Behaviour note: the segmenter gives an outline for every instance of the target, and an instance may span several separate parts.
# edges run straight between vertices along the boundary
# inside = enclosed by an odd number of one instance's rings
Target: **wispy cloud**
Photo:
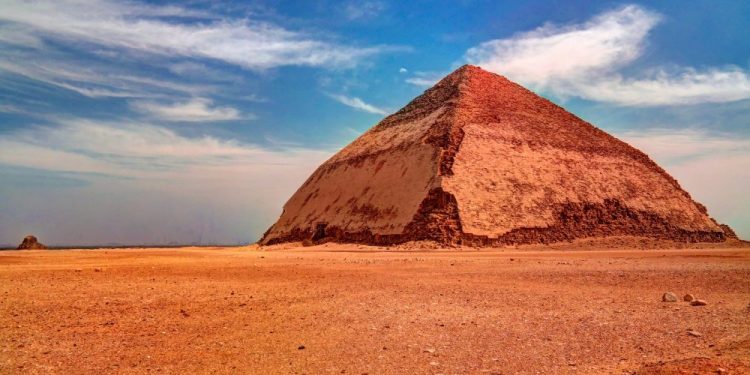
[[[149,77],[143,74],[133,73],[121,68],[91,61],[84,64],[80,61],[62,59],[56,60],[54,55],[43,59],[36,59],[33,54],[22,53],[13,55],[9,54],[0,55],[0,70],[50,85],[66,89],[90,98],[114,97],[118,98],[157,97],[169,94],[195,95],[210,92],[212,88],[206,85],[181,83],[168,80]]]
[[[73,45],[86,44],[119,49],[134,54],[148,54],[156,56],[178,56],[213,59],[255,70],[294,65],[303,66],[344,67],[353,65],[361,58],[382,52],[388,48],[383,46],[365,47],[349,46],[304,32],[290,30],[272,23],[247,18],[225,19],[177,6],[157,6],[134,2],[119,2],[107,0],[97,0],[84,2],[71,0],[30,2],[9,0],[4,2],[0,20],[10,24],[14,30],[22,30],[28,35],[42,39],[48,39]],[[194,22],[195,17],[202,22]],[[180,23],[174,19],[184,19]]]
[[[0,14],[0,77],[13,84],[30,82],[68,90],[92,99],[111,98],[125,98],[170,100],[212,96],[216,100],[222,95],[213,95],[219,86],[237,85],[244,80],[242,72],[219,68],[228,64],[247,70],[258,71],[285,66],[308,66],[335,69],[353,67],[363,58],[400,48],[391,46],[354,46],[342,42],[330,34],[307,30],[292,30],[272,22],[260,20],[252,12],[227,16],[175,5],[153,5],[142,2],[119,2],[111,0],[80,1],[76,0],[41,0],[32,2],[9,0],[3,2]]]
[[[675,165],[687,163],[697,158],[705,158],[719,155],[723,157],[730,156],[750,156],[750,138],[721,133],[711,133],[705,130],[696,128],[682,129],[655,128],[638,131],[628,131],[620,134],[623,139],[634,144],[654,157],[670,164]]]
[[[25,111],[19,107],[14,105],[8,104],[0,104],[0,113],[24,113]]]
[[[692,68],[681,68],[669,70],[664,68],[660,68],[652,72],[642,74],[642,78],[625,78],[618,74],[591,81],[588,84],[581,82],[570,88],[568,94],[580,96],[592,100],[610,102],[630,106],[651,106],[729,102],[750,99],[750,77],[747,72],[736,67],[697,70]]]
[[[404,81],[415,86],[426,88],[430,87],[437,83],[445,74],[441,72],[424,72],[418,71],[413,73],[413,76]]]
[[[647,153],[677,179],[684,188],[697,200],[709,207],[710,214],[721,222],[728,222],[742,237],[750,238],[750,220],[746,214],[750,209],[750,202],[747,198],[746,188],[750,185],[750,171],[747,167],[750,163],[750,138],[730,134],[714,133],[698,129],[665,129],[630,131],[617,134],[620,138]]]
[[[345,5],[344,9],[344,13],[349,20],[355,20],[372,18],[377,16],[383,12],[387,8],[386,4],[380,1],[354,1],[356,2],[351,2]]]
[[[366,112],[376,114],[383,115],[387,115],[389,112],[386,110],[367,103],[357,97],[351,97],[343,95],[335,94],[326,94],[330,97],[340,103],[355,109]]]
[[[110,122],[73,118],[59,121],[49,125],[32,127],[5,134],[0,141],[0,164],[59,172],[90,173],[115,176],[141,178],[166,178],[193,170],[213,171],[212,176],[216,177],[225,172],[235,169],[248,172],[256,167],[307,165],[313,160],[322,160],[331,152],[298,148],[273,151],[256,145],[211,136],[187,137],[167,128],[146,123],[134,122]],[[233,178],[237,175],[227,174],[224,178]]]
[[[211,100],[204,98],[194,98],[183,102],[164,103],[149,101],[136,101],[131,103],[131,107],[136,111],[155,119],[176,122],[205,122],[235,120],[243,118],[252,118],[252,115],[242,115],[239,110],[231,107],[225,107],[215,106]]]
[[[663,18],[658,14],[636,5],[628,5],[599,15],[584,23],[564,26],[548,25],[505,39],[491,40],[468,50],[465,57],[468,61],[540,90],[547,90],[562,96],[571,96],[629,106],[679,105],[712,102],[727,102],[750,98],[750,78],[747,72],[737,67],[715,67],[701,70],[689,67],[673,68],[657,67],[631,77],[623,75],[620,70],[637,60],[645,50],[649,33]]]
[[[254,241],[279,213],[284,202],[314,169],[333,153],[329,150],[316,150],[292,145],[267,148],[230,139],[209,136],[187,137],[164,127],[138,122],[105,122],[71,118],[42,126],[35,126],[4,133],[0,140],[0,172],[8,179],[3,181],[3,208],[0,214],[0,239],[14,242],[31,230],[49,243],[85,245],[120,243],[124,244],[165,243],[233,243]],[[56,181],[45,186],[44,181]]]

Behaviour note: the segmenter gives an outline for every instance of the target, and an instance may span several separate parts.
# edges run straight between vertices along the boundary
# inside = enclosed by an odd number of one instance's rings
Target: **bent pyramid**
[[[689,242],[717,242],[726,240],[725,232],[677,182],[645,154],[575,116],[562,108],[501,76],[467,65],[456,70],[396,113],[389,116],[340,151],[317,169],[287,202],[280,218],[262,237],[261,245],[310,239],[375,244],[393,244],[416,240],[433,240],[441,243],[489,246],[510,244],[547,243],[585,237],[638,236]]]

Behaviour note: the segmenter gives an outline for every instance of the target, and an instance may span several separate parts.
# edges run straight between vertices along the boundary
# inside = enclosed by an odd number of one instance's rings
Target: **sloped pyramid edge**
[[[417,207],[403,230],[393,233],[372,230],[365,225],[353,230],[315,218],[305,225],[298,225],[286,231],[276,228],[285,216],[294,197],[287,204],[280,220],[264,234],[260,244],[267,245],[286,242],[310,240],[314,242],[329,241],[390,245],[411,241],[428,240],[450,245],[495,246],[537,243],[551,243],[589,237],[631,236],[647,237],[685,242],[721,242],[732,236],[706,215],[704,206],[693,201],[677,182],[647,156],[627,145],[628,152],[637,151],[633,155],[662,175],[704,215],[710,220],[707,231],[686,229],[650,211],[632,208],[615,197],[598,202],[560,202],[554,206],[554,224],[541,227],[524,227],[514,228],[498,236],[479,235],[466,232],[462,226],[460,203],[444,184],[443,178],[450,178],[455,157],[462,144],[464,132],[455,112],[462,94],[460,86],[467,76],[474,74],[492,74],[471,66],[460,68],[396,113],[386,118],[357,140],[394,127],[413,122],[439,110],[445,110],[421,137],[419,141],[434,147],[433,169]],[[355,168],[376,153],[350,153],[351,144],[322,165],[294,195],[301,194],[303,188],[321,179],[328,171],[345,165]],[[308,194],[306,201],[315,198],[313,194]],[[616,142],[625,143],[606,135]],[[390,149],[378,151],[387,153]]]

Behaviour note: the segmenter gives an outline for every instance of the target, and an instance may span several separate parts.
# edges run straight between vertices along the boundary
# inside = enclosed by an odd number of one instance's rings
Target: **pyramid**
[[[428,239],[447,245],[496,246],[515,244],[548,243],[591,237],[636,236],[687,242],[721,242],[728,238],[721,226],[708,216],[706,208],[692,199],[673,178],[643,153],[508,79],[467,64],[456,70],[397,112],[387,117],[321,165],[287,202],[279,220],[269,228],[260,241],[264,245],[303,240],[350,242],[385,245]]]

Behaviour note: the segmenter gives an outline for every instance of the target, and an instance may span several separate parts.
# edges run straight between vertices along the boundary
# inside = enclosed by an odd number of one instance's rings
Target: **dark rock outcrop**
[[[23,239],[22,243],[18,246],[17,250],[36,249],[47,249],[47,247],[43,244],[38,242],[37,238],[36,237],[32,235],[28,235]]]

